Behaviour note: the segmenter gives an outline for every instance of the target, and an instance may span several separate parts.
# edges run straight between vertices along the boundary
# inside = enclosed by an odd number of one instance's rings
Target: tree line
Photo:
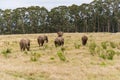
[[[48,33],[60,31],[69,32],[119,32],[120,30],[120,0],[95,0],[88,4],[76,5],[74,4],[70,6],[60,6],[52,8],[49,12],[45,7],[35,6],[31,6],[27,8],[25,7],[17,8],[12,10],[10,9],[6,9],[4,10],[0,9],[0,34],[16,34],[35,33]]]

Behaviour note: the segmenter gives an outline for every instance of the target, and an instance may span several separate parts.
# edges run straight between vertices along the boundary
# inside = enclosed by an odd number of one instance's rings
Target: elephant
[[[30,49],[30,40],[28,39],[21,39],[19,43],[21,51],[25,51],[26,48],[28,52]]]
[[[38,36],[37,40],[39,45],[40,46],[38,47],[43,46],[44,42],[46,41],[47,44],[48,42],[48,38],[45,34],[44,36]]]
[[[57,32],[58,37],[62,37],[63,36],[63,32],[62,31],[58,31],[60,32]]]
[[[85,36],[82,36],[81,40],[82,38],[82,45],[86,45],[87,43],[88,37],[84,35]]]
[[[64,38],[62,37],[57,37],[54,41],[54,43],[56,47],[59,46],[63,46],[64,44]]]

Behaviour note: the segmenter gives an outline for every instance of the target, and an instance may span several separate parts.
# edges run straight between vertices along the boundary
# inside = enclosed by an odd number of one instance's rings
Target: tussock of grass
[[[38,59],[42,56],[40,54],[35,52],[31,52],[30,60],[36,62],[34,61],[38,61]]]
[[[110,45],[112,48],[116,48],[117,45],[113,42],[110,42]]]
[[[89,50],[92,55],[96,54],[95,53],[95,50],[97,46],[95,42],[91,42],[89,45]]]
[[[57,54],[61,61],[66,61],[66,58],[63,51],[59,50],[58,52],[57,50]]]
[[[79,42],[76,42],[74,43],[75,49],[79,49],[81,45]]]
[[[6,58],[10,52],[11,54],[11,49],[9,48],[6,49],[1,52]]]
[[[104,59],[113,60],[113,58],[116,53],[114,50],[110,49],[105,51],[104,52],[103,54],[102,52],[99,56]]]
[[[114,50],[107,50],[107,57],[106,55],[107,59],[112,60],[115,54],[116,54]]]
[[[107,43],[109,42],[106,41],[104,42],[102,42],[101,45],[103,49],[107,49]]]

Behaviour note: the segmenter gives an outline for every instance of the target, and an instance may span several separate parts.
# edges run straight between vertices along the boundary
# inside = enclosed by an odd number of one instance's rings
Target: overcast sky
[[[89,3],[93,1],[94,0],[0,0],[0,9],[4,9],[2,10],[7,9],[14,9],[20,7],[25,7],[34,6],[38,6],[42,7],[43,6],[47,9],[49,10],[55,7],[57,7],[61,5],[69,6],[73,4],[80,5],[83,3]]]

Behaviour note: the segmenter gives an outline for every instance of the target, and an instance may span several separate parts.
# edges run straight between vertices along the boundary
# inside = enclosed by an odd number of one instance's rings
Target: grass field
[[[57,49],[54,45],[54,40],[57,36],[57,34],[55,33],[48,33],[50,34],[45,34],[48,36],[49,42],[42,47],[39,47],[36,40],[39,35],[44,35],[42,34],[31,34],[11,35],[0,35],[0,79],[3,80],[120,80],[120,54],[119,56],[120,48],[120,33],[64,33],[64,35],[65,43],[63,47],[57,47]],[[29,38],[31,41],[31,46],[30,51],[20,51],[19,44],[19,42],[21,38]],[[112,60],[108,59],[101,58],[99,54],[106,54],[107,49],[109,50],[114,50],[115,54]],[[88,42],[86,46],[82,46],[81,39],[82,35],[87,35],[88,37]],[[97,46],[96,50],[95,50],[92,55],[89,49],[89,45],[93,42],[95,42]],[[66,59],[65,61],[60,60],[59,55],[58,57],[57,52],[61,50],[61,48],[64,49],[63,53]],[[106,42],[110,43],[111,42],[114,44],[113,47],[108,44],[106,49],[102,49],[101,44],[102,42]]]

